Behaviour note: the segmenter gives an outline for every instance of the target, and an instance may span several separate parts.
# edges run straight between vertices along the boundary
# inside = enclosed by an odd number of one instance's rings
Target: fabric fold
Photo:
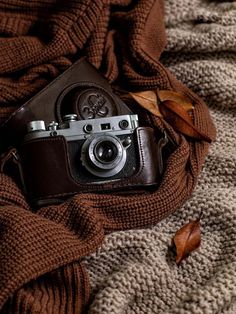
[[[208,150],[209,144],[202,141],[194,142],[175,132],[173,127],[159,118],[150,116],[151,126],[167,131],[170,137],[177,143],[177,147],[166,162],[166,169],[161,184],[155,191],[142,194],[131,195],[79,193],[62,204],[43,207],[35,211],[31,208],[14,179],[1,172],[0,177],[0,309],[9,313],[24,313],[31,311],[42,313],[80,313],[88,302],[88,283],[85,270],[80,262],[82,257],[96,250],[103,242],[105,234],[117,230],[154,225],[181,206],[191,195],[196,183]],[[190,97],[194,104],[193,121],[198,128],[214,140],[215,130],[205,103],[167,71],[158,60],[166,43],[162,0],[142,0],[138,1],[122,0],[108,1],[58,0],[26,2],[19,0],[12,0],[11,4],[4,2],[0,4],[0,16],[7,18],[0,23],[1,43],[0,58],[0,124],[4,121],[10,114],[71,64],[75,60],[85,55],[100,71],[106,74],[109,81],[124,90],[170,89],[180,92]]]

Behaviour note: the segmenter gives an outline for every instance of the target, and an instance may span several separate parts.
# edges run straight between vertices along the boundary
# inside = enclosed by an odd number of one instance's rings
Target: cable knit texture
[[[120,313],[138,313],[219,314],[236,314],[236,144],[236,88],[236,57],[235,53],[236,41],[236,4],[232,2],[193,0],[166,0],[166,20],[168,44],[161,60],[178,78],[204,98],[208,103],[217,128],[217,140],[211,148],[204,169],[192,198],[179,210],[153,228],[114,233],[106,237],[104,245],[93,255],[86,259],[86,265],[89,273],[93,294],[89,313]],[[201,211],[203,215],[201,221],[202,243],[200,248],[177,268],[170,249],[171,240],[177,230],[186,223],[199,217]]]
[[[91,312],[108,313],[138,311],[142,313],[157,312],[168,308],[176,298],[186,298],[186,306],[191,307],[193,300],[186,297],[194,296],[195,305],[204,302],[198,289],[203,273],[207,273],[205,267],[210,257],[213,264],[209,272],[217,274],[221,262],[214,250],[223,250],[223,257],[232,252],[224,247],[225,231],[215,231],[218,242],[206,249],[204,264],[202,255],[193,255],[193,262],[178,270],[168,254],[167,246],[174,229],[181,226],[188,216],[196,215],[211,200],[211,194],[206,190],[206,202],[191,206],[183,212],[183,216],[171,216],[169,224],[165,222],[152,230],[123,233],[108,237],[103,249],[87,263],[93,288],[94,302],[90,294],[89,278],[81,258],[95,251],[103,243],[105,234],[113,231],[154,225],[180,207],[191,195],[195,186],[208,150],[209,144],[202,141],[193,141],[174,131],[173,127],[161,119],[152,117],[153,125],[166,130],[177,144],[177,148],[166,161],[166,169],[161,184],[155,191],[142,194],[123,195],[87,193],[79,194],[59,205],[42,207],[36,213],[28,204],[15,179],[4,173],[0,174],[0,309],[1,313],[84,313],[91,308]],[[199,130],[214,140],[215,130],[204,101],[181,83],[158,61],[166,45],[163,4],[162,0],[90,0],[37,0],[33,1],[15,0],[0,2],[0,124],[17,108],[80,57],[85,55],[111,82],[125,90],[170,89],[188,95],[194,104],[193,122]],[[168,64],[181,79],[198,84],[198,80],[181,70],[173,65]],[[212,212],[215,216],[213,223],[221,228],[219,211],[223,196],[219,196]],[[218,275],[214,294],[220,289],[217,283],[227,278],[230,267],[225,266],[225,271]],[[184,25],[188,24],[188,17],[178,5],[174,11],[180,11],[182,17],[173,28],[184,20]],[[202,267],[186,282],[192,268],[199,259]],[[205,217],[205,235],[212,217],[209,210]],[[233,234],[231,214],[227,230],[229,236]],[[192,19],[183,35],[191,31]],[[188,294],[189,289],[195,289],[197,294]],[[170,13],[169,17],[175,19],[179,15]],[[230,304],[231,294],[227,293],[226,299]],[[204,89],[203,81],[196,87]],[[176,278],[184,278],[178,285]],[[169,45],[174,44],[171,36]],[[182,45],[179,38],[176,45]],[[221,297],[217,302],[225,302]],[[168,62],[168,57],[162,60]],[[208,281],[209,287],[214,288]]]

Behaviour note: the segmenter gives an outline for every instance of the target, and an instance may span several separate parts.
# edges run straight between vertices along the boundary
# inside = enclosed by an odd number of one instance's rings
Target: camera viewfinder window
[[[106,124],[101,124],[101,130],[107,130],[111,129],[111,127],[110,123],[104,123]]]

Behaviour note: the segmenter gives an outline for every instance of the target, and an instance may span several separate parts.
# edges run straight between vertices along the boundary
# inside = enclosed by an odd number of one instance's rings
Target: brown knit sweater
[[[208,144],[200,141],[192,142],[176,132],[165,122],[156,117],[155,124],[161,128],[166,128],[174,140],[178,143],[178,147],[168,160],[165,173],[160,187],[150,194],[128,196],[92,194],[79,194],[59,205],[44,207],[35,212],[31,210],[15,180],[3,172],[0,176],[0,313],[84,313],[89,304],[89,284],[85,269],[80,262],[80,258],[95,250],[102,242],[106,233],[115,230],[153,225],[175,210],[191,195],[206,156]],[[190,97],[196,106],[193,115],[195,125],[209,137],[214,138],[215,130],[204,102],[174,78],[158,61],[166,43],[163,19],[163,4],[161,0],[37,0],[33,1],[17,0],[2,0],[0,4],[0,124],[4,121],[12,112],[81,56],[85,55],[110,81],[119,85],[127,90],[160,89],[169,89],[184,93]]]

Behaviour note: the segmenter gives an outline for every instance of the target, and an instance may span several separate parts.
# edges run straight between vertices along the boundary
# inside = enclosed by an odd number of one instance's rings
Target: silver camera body
[[[134,156],[129,156],[133,154],[133,150],[131,150],[129,155],[129,146],[135,146],[133,133],[139,125],[138,120],[138,116],[135,114],[115,116],[110,117],[84,120],[77,120],[77,116],[73,114],[64,116],[62,125],[59,125],[54,121],[45,126],[44,121],[31,121],[27,126],[28,132],[24,140],[25,143],[33,140],[51,137],[63,136],[70,147],[70,143],[81,143],[80,154],[80,161],[82,165],[87,171],[90,174],[95,177],[104,179],[116,176],[125,167],[128,158],[130,164],[132,164],[131,159],[136,157]],[[72,164],[76,163],[75,158],[71,162]],[[72,149],[71,155],[74,155],[74,150]],[[81,168],[77,171],[81,173]],[[77,156],[77,161],[79,156]]]

